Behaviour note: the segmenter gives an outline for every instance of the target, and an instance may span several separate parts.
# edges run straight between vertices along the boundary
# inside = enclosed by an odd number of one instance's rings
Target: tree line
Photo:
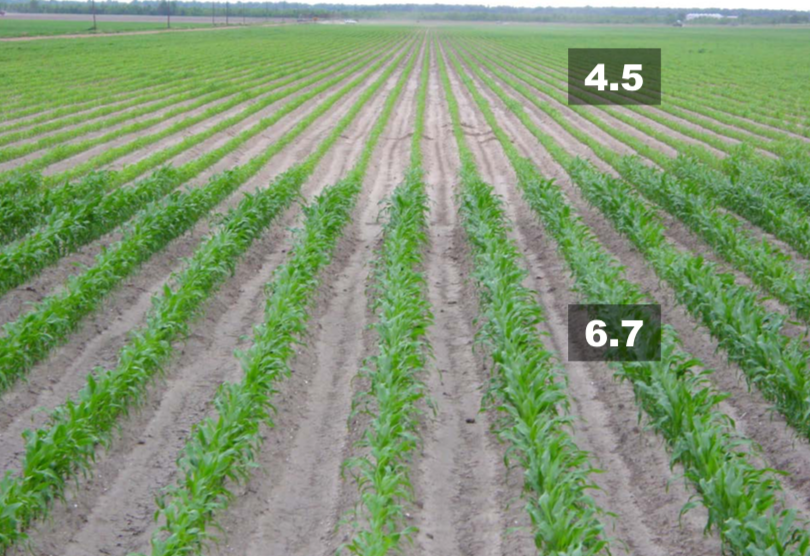
[[[481,5],[422,5],[408,4],[378,5],[310,4],[286,2],[254,2],[229,3],[233,13],[249,17],[387,19],[418,20],[422,19],[460,21],[507,21],[536,22],[669,24],[684,20],[687,12],[682,9],[658,8],[579,7],[575,8],[560,8],[546,7],[526,8],[503,6],[492,7]],[[192,0],[134,0],[130,2],[108,0],[95,2],[95,13],[113,15],[166,15],[169,10],[173,16],[211,16],[213,11],[220,14],[227,2],[215,0],[211,2]],[[732,19],[692,20],[689,24],[810,24],[810,12],[793,10],[747,10],[711,9],[702,11],[737,17]],[[83,1],[67,0],[2,0],[0,8],[10,12],[34,13],[90,14],[94,8],[92,0]]]

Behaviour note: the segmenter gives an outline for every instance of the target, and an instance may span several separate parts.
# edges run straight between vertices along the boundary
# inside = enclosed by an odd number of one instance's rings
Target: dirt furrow
[[[48,176],[61,173],[70,169],[110,150],[126,145],[143,137],[162,132],[176,124],[188,119],[196,117],[215,106],[227,103],[232,99],[234,95],[229,96],[209,102],[192,110],[174,116],[152,125],[145,129],[137,132],[125,134],[102,144],[97,145],[74,155],[68,158],[49,165],[42,170],[43,175]],[[214,122],[233,116],[245,108],[259,101],[261,96],[241,103],[214,116]],[[147,119],[154,118],[157,114],[151,114],[122,124],[127,125]],[[97,170],[115,167],[110,165],[96,167]],[[197,100],[195,99],[178,104],[184,106]],[[99,136],[114,130],[99,131]],[[166,109],[170,110],[179,105],[175,105]],[[83,136],[81,140],[92,137]],[[263,97],[272,93],[266,93]]]
[[[659,207],[658,213],[666,227],[666,236],[680,248],[697,254],[717,265],[720,270],[733,275],[737,283],[753,289],[763,294],[762,303],[771,311],[790,315],[790,309],[778,300],[765,296],[765,292],[744,273],[738,270],[717,255],[710,246],[675,217]],[[476,78],[479,85],[479,91],[486,97],[517,144],[521,144],[525,152],[532,152],[540,162],[539,166],[550,178],[568,180],[565,170],[543,150],[535,153],[535,145],[540,146],[537,141],[505,106],[501,100]],[[554,138],[569,153],[586,159],[602,171],[617,176],[617,172],[603,161],[593,152],[565,131],[560,134],[567,139]],[[803,258],[788,246],[744,220],[738,219],[743,227],[762,239],[768,239],[801,262]],[[588,134],[590,124],[577,117],[570,117],[575,114],[566,108],[572,126]],[[521,95],[511,89],[507,83],[498,82],[511,98],[519,100]],[[798,334],[799,330],[791,330],[790,334]],[[544,132],[549,128],[543,127]],[[611,144],[606,147],[614,148]]]
[[[137,89],[124,90],[118,93],[105,95],[106,99],[114,99],[103,103],[98,100],[84,101],[70,106],[76,107],[73,112],[33,124],[25,125],[13,130],[0,132],[0,137],[8,134],[27,130],[33,127],[85,114],[101,108],[114,107],[140,97],[152,94],[160,87],[164,89],[171,89],[163,84],[155,84]],[[219,83],[225,73],[230,80],[239,79],[250,71],[252,67],[244,66],[238,68],[231,67],[216,75],[209,75],[204,78],[203,85],[214,83]],[[134,106],[89,119],[85,119],[81,123],[61,127],[58,131],[66,130],[75,127],[128,112],[141,106],[145,106],[160,101],[160,99],[146,103],[139,103]],[[35,114],[23,117],[33,119],[44,115],[54,110],[66,108],[65,105],[49,110],[44,110]],[[192,78],[184,78],[173,83],[172,86],[181,85]],[[3,122],[12,123],[24,118],[14,118]],[[41,134],[36,137],[44,137],[48,134]]]
[[[701,146],[720,158],[726,157],[725,153],[701,141],[682,134],[638,113],[632,111],[625,107],[613,107],[619,111],[635,120],[673,138],[688,144]],[[643,140],[649,145],[661,150],[670,156],[674,155],[674,150],[665,146],[662,148],[660,142],[636,129],[637,137]],[[573,111],[540,91],[535,90],[538,97],[546,101],[570,118]],[[630,126],[619,126],[616,118],[610,116],[604,110],[594,110],[595,114],[612,125],[627,131]],[[560,94],[564,93],[566,83],[558,81],[556,85],[549,85],[559,89]]]
[[[154,124],[142,131],[134,133],[127,133],[108,142],[90,148],[63,160],[51,164],[42,169],[42,175],[51,175],[67,170],[72,166],[80,163],[111,148],[124,144],[137,137],[159,131],[168,127],[179,121],[188,117],[193,117],[203,112],[215,104],[227,102],[230,97],[224,99],[220,99]],[[129,125],[142,122],[149,119],[163,116],[167,112],[179,107],[185,107],[197,101],[192,98],[164,108],[150,114],[142,115],[108,128],[92,132],[68,139],[56,145],[42,148],[0,164],[0,172],[6,172],[14,169],[45,156],[55,148],[72,145],[99,137]]]
[[[334,265],[325,271],[331,277],[321,292],[326,298],[319,302],[318,315],[310,329],[313,333],[306,355],[293,369],[307,377],[303,418],[294,429],[294,438],[285,462],[296,473],[288,475],[285,468],[278,483],[266,491],[264,484],[257,487],[259,496],[263,499],[261,514],[239,552],[244,554],[287,555],[333,554],[351,533],[348,527],[338,528],[341,521],[357,502],[356,489],[348,474],[342,478],[342,463],[352,452],[352,441],[358,438],[360,433],[357,420],[347,423],[357,386],[354,379],[364,359],[370,355],[373,344],[370,331],[366,330],[370,318],[365,292],[373,249],[381,231],[377,219],[380,203],[402,178],[407,161],[407,141],[412,124],[412,114],[416,82],[412,82],[404,92],[392,121],[384,132],[351,224],[340,243]],[[378,93],[382,101],[396,81],[393,75],[385,92]],[[277,464],[268,470],[276,476],[280,471]]]
[[[692,130],[701,132],[716,139],[721,140],[731,145],[739,144],[740,140],[703,127],[698,124],[655,107],[646,107],[655,115]],[[710,150],[716,150],[699,140],[690,138],[675,131],[664,125],[639,114],[625,107],[617,107],[622,113],[630,117],[639,119],[663,132],[695,144],[699,144]],[[736,131],[753,137],[758,135],[752,132],[717,120],[708,115],[698,114],[692,111],[679,107],[684,113],[705,118],[720,128]],[[774,156],[766,151],[758,151],[768,157]],[[558,86],[565,87],[565,82],[558,81]]]
[[[422,429],[424,445],[414,464],[416,470],[414,481],[417,510],[414,523],[419,529],[414,546],[407,549],[407,554],[461,555],[532,554],[532,542],[525,530],[509,535],[509,528],[527,526],[528,518],[519,503],[508,505],[520,495],[519,472],[509,476],[503,464],[503,448],[490,431],[492,423],[489,414],[479,412],[488,377],[483,357],[474,353],[474,320],[477,310],[471,284],[466,278],[469,272],[468,256],[454,201],[454,185],[458,180],[458,156],[435,60],[431,65],[426,118],[425,156],[426,178],[431,207],[429,232],[430,244],[426,259],[426,273],[435,322],[428,332],[435,359],[434,366],[426,380],[429,394],[436,405],[437,415],[427,414]]]
[[[689,115],[700,118],[706,118],[713,121],[716,125],[760,139],[766,140],[771,140],[764,131],[778,132],[792,139],[808,142],[810,138],[804,136],[788,130],[769,124],[757,121],[750,118],[729,112],[723,112],[716,108],[709,107],[708,110],[716,112],[723,115],[737,120],[751,126],[762,128],[762,132],[749,130],[737,125],[730,124],[722,122],[711,115],[699,113],[682,106],[678,106],[678,109]],[[723,99],[723,102],[728,102],[728,99]],[[681,98],[683,101],[688,99]],[[695,100],[699,102],[700,98]]]
[[[298,82],[294,82],[286,86],[269,92],[214,117],[203,121],[150,145],[121,157],[106,167],[111,169],[119,170],[130,164],[135,163],[157,152],[174,146],[191,136],[204,132],[222,121],[234,116],[260,102],[267,97],[294,86]],[[167,164],[180,165],[185,160],[193,159],[220,146],[244,130],[249,128],[262,119],[270,116],[281,107],[317,87],[321,83],[316,83],[295,92],[291,95],[278,100],[269,105],[242,121],[231,126],[212,137],[169,160]],[[329,70],[323,70],[312,74],[308,77],[324,73]],[[301,108],[305,109],[313,103],[310,101]],[[346,74],[344,70],[339,74]]]
[[[11,148],[15,148],[21,145],[35,142],[52,136],[56,134],[72,130],[82,126],[113,117],[130,113],[143,107],[147,107],[161,102],[163,99],[159,98],[151,101],[137,104],[116,112],[81,121],[80,122],[60,127],[28,137],[21,138],[3,145],[2,149]],[[116,128],[136,120],[133,118],[124,123],[116,126],[105,127],[102,133],[108,132]],[[78,136],[82,139],[90,138],[90,134]],[[14,130],[8,133],[17,133],[21,131],[25,131],[25,128],[18,130]],[[68,114],[65,118],[73,117],[76,114]],[[68,144],[75,141],[72,139],[63,144]],[[0,133],[1,138],[5,133]]]
[[[75,112],[70,114],[56,117],[45,121],[56,121],[60,119],[89,112],[103,106],[112,106],[123,103],[132,98],[132,90],[106,96],[110,101],[102,103],[100,99],[87,100],[68,105],[75,107]],[[58,110],[64,108],[64,106],[58,106],[24,116],[8,118],[3,120],[4,124],[13,124],[25,119],[34,119]],[[159,85],[151,85],[137,91],[145,95],[151,92]],[[36,124],[28,124],[18,130],[22,130],[45,122],[39,122]],[[15,129],[11,131],[4,131],[3,134],[19,131]]]
[[[79,273],[84,266],[93,264],[96,256],[105,248],[121,238],[118,229],[84,246],[78,251],[63,258],[29,282],[16,288],[0,298],[0,324],[14,320],[33,303],[37,302],[63,284],[69,276]],[[241,193],[253,190],[266,184],[272,176],[308,155],[318,137],[323,136],[337,120],[332,116],[339,113],[359,95],[362,86],[336,103],[331,114],[323,116],[298,138],[285,148],[233,195],[220,206],[226,208],[232,206],[241,199]],[[204,185],[212,176],[246,162],[263,151],[291,129],[323,100],[340,88],[338,84],[286,115],[273,125],[249,140],[187,184],[196,187]],[[182,164],[193,160],[190,151],[174,159],[175,164]],[[255,116],[246,121],[245,126],[254,125],[260,116]],[[305,140],[309,136],[313,140]]]

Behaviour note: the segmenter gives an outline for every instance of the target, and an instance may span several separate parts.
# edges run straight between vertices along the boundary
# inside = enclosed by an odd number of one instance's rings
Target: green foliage
[[[482,326],[478,336],[491,355],[493,364],[491,383],[485,402],[503,414],[498,427],[499,436],[510,443],[508,460],[517,462],[524,471],[524,501],[532,521],[536,547],[543,553],[559,555],[594,555],[611,552],[600,519],[604,514],[587,491],[596,488],[589,476],[593,473],[588,454],[577,447],[571,436],[565,374],[545,347],[535,327],[543,320],[542,310],[531,291],[522,285],[527,273],[519,263],[520,258],[517,247],[508,236],[509,224],[502,208],[502,201],[479,176],[463,135],[457,101],[453,95],[444,60],[439,56],[439,67],[460,152],[462,189],[460,195],[462,221],[474,255],[473,275],[479,288]]]
[[[679,250],[666,240],[663,226],[650,209],[643,204],[624,182],[601,174],[585,162],[578,160],[569,169],[572,177],[581,188],[587,199],[605,213],[620,232],[624,233],[649,260],[656,272],[674,288],[680,301],[704,324],[727,352],[731,360],[739,364],[752,384],[756,384],[763,393],[802,435],[810,435],[810,383],[808,373],[810,354],[800,339],[790,339],[780,331],[787,317],[768,312],[760,303],[755,294],[746,288],[735,284],[733,277],[723,273],[702,258]]]
[[[25,453],[21,474],[15,477],[9,471],[0,484],[0,506],[7,509],[0,517],[0,548],[5,549],[25,538],[25,530],[32,521],[44,515],[53,501],[62,499],[66,485],[72,477],[91,473],[97,447],[108,445],[118,417],[125,416],[142,400],[151,381],[159,374],[173,352],[173,345],[188,334],[189,321],[198,314],[204,303],[232,273],[239,257],[269,224],[293,199],[307,173],[295,166],[260,193],[247,197],[227,215],[219,227],[194,254],[174,280],[174,287],[167,286],[155,297],[145,325],[131,333],[130,340],[120,352],[118,365],[112,370],[97,369],[88,376],[87,383],[74,400],[69,400],[51,413],[49,423],[41,429],[25,432]]]
[[[734,423],[716,407],[727,396],[715,390],[708,378],[710,371],[700,371],[700,362],[681,349],[677,334],[671,326],[664,326],[661,362],[611,364],[617,376],[632,383],[639,409],[647,415],[651,427],[666,440],[670,449],[672,465],[683,465],[685,477],[698,493],[684,508],[684,512],[700,502],[708,511],[707,531],[718,530],[725,548],[730,554],[758,556],[764,554],[806,554],[810,552],[810,538],[794,510],[785,510],[780,485],[773,470],[759,468],[754,464],[760,448],[735,431]],[[521,157],[499,124],[489,104],[456,63],[458,71],[514,168],[524,196],[555,240],[576,281],[576,287],[587,303],[616,304],[636,304],[650,301],[637,285],[627,280],[618,261],[603,248],[590,230],[574,212],[554,182],[543,178],[528,159]],[[595,202],[639,245],[637,238],[642,238],[649,250],[669,249],[669,265],[680,252],[666,246],[658,220],[627,192],[627,185],[600,174],[580,159],[566,159],[570,164],[569,172],[591,200],[602,199],[605,203]],[[588,191],[593,186],[586,180],[601,181],[598,193]]]
[[[386,105],[365,143],[360,159],[344,179],[329,188],[304,209],[305,217],[304,228],[298,232],[290,258],[276,270],[269,286],[264,323],[254,328],[254,342],[247,352],[237,354],[244,372],[243,380],[237,384],[226,383],[221,386],[214,402],[219,416],[207,419],[196,425],[178,463],[182,476],[177,484],[168,488],[158,500],[156,519],[164,518],[165,522],[152,538],[152,556],[201,553],[212,538],[208,529],[217,511],[225,507],[231,498],[228,481],[243,482],[248,480],[261,444],[261,424],[272,425],[270,400],[275,391],[274,382],[289,374],[289,362],[295,354],[295,346],[303,342],[311,299],[318,286],[318,273],[331,261],[331,254],[347,223],[362,185],[369,157],[373,152],[413,65],[412,59],[389,95]],[[326,141],[330,146],[354,119],[361,108],[387,80],[406,55],[406,50],[364,92],[330,134]],[[319,149],[299,169],[300,173],[308,175],[324,151]]]
[[[193,189],[186,193],[177,193],[146,207],[137,218],[131,231],[123,240],[101,254],[94,267],[70,280],[66,290],[48,297],[16,321],[4,326],[6,334],[0,338],[0,391],[5,390],[57,346],[64,342],[87,315],[98,307],[104,297],[154,253],[184,232],[255,173],[337,102],[375,71],[390,57],[390,53],[372,65],[352,81],[328,97],[284,135],[245,165],[214,178],[206,187]],[[54,212],[54,220],[62,226],[45,227],[42,236],[50,232],[52,241],[41,240],[38,245],[28,240],[20,243],[28,250],[16,250],[11,246],[0,254],[12,253],[8,257],[10,272],[4,275],[10,281],[48,262],[41,257],[51,251],[53,260],[69,247],[68,238],[94,233],[93,225],[110,227],[100,217],[119,218],[122,212],[136,210],[143,201],[128,196],[172,188],[178,180],[178,171],[166,168],[136,187],[119,189],[107,196],[96,193],[97,206],[93,210],[84,210],[83,205],[71,205],[83,218],[69,218]],[[301,166],[303,172],[310,172],[338,137],[334,131],[344,129],[363,105],[356,105]],[[16,260],[28,261],[28,267],[14,267]],[[366,99],[370,94],[367,89],[360,97]],[[110,208],[104,212],[98,210],[99,206]]]
[[[353,405],[353,414],[361,412],[371,419],[356,447],[366,454],[348,459],[344,466],[353,472],[360,491],[360,503],[355,513],[363,517],[354,522],[355,534],[345,548],[355,554],[366,556],[383,555],[398,551],[403,541],[409,541],[415,529],[406,523],[405,504],[413,500],[410,467],[413,452],[418,446],[419,404],[426,394],[426,388],[421,379],[430,351],[426,336],[432,317],[426,291],[426,279],[421,271],[427,226],[428,203],[421,167],[412,167],[406,174],[405,181],[397,187],[381,212],[388,219],[383,227],[383,241],[374,261],[371,307],[378,319],[373,326],[378,336],[377,352],[366,361],[359,375],[367,378],[368,388],[358,393]],[[426,43],[416,104],[415,127],[411,151],[411,161],[417,163],[421,160],[421,136],[423,131],[430,56],[429,47]]]
[[[6,246],[0,252],[0,296],[23,283],[67,254],[95,239],[129,219],[145,205],[161,198],[178,185],[178,174],[174,169],[164,168],[135,186],[118,189],[106,195],[110,178],[107,173],[94,174],[74,187],[59,188],[53,192],[47,191],[40,199],[42,209],[50,205],[51,211],[41,227],[22,239]],[[15,202],[15,207],[32,209],[32,197]]]

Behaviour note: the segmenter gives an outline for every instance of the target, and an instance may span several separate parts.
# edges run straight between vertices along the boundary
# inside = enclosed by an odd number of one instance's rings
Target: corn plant
[[[0,506],[6,510],[0,515],[0,549],[6,549],[25,537],[25,530],[32,521],[46,514],[51,503],[62,498],[66,484],[71,478],[91,473],[97,447],[108,445],[117,420],[128,413],[143,397],[150,382],[160,373],[173,352],[175,343],[187,335],[190,321],[199,313],[205,302],[233,272],[239,258],[277,215],[293,201],[303,183],[314,170],[317,164],[354,119],[362,107],[397,67],[404,56],[404,51],[360,97],[314,152],[302,163],[282,174],[268,187],[244,198],[235,209],[229,212],[217,230],[199,247],[180,273],[174,279],[174,289],[167,284],[162,293],[155,296],[146,325],[133,332],[130,340],[121,350],[117,367],[109,372],[99,368],[88,376],[87,383],[75,400],[69,400],[52,412],[48,425],[38,430],[25,432],[26,448],[21,474],[14,476],[9,471],[0,483]],[[371,152],[364,152],[356,169],[333,196],[346,203],[347,188],[357,195]]]
[[[720,211],[714,198],[705,194],[703,188],[694,183],[684,182],[671,174],[648,168],[635,158],[619,156],[570,123],[558,110],[546,105],[543,109],[578,139],[589,146],[601,158],[613,166],[629,181],[638,187],[640,192],[685,223],[690,229],[709,243],[719,255],[750,276],[753,280],[786,304],[802,319],[810,318],[810,285],[806,276],[792,267],[788,256],[764,239],[757,241],[741,226],[733,215]],[[520,104],[506,95],[505,91],[491,78],[481,71],[469,57],[461,55],[474,74],[499,96],[527,128],[542,141],[545,134],[527,115]],[[514,82],[485,62],[483,64],[525,96],[533,100],[533,95],[525,88]]]
[[[649,426],[665,439],[670,450],[672,465],[682,465],[685,479],[697,493],[681,511],[685,512],[700,503],[708,512],[707,531],[717,531],[728,554],[757,556],[763,554],[805,555],[810,553],[810,543],[805,524],[794,510],[786,510],[777,472],[759,466],[760,448],[735,430],[734,424],[717,406],[728,395],[716,390],[709,378],[711,371],[702,369],[699,361],[681,348],[677,333],[672,327],[665,326],[662,335],[662,356],[659,362],[612,364],[615,376],[632,384],[639,411],[647,415]],[[556,184],[542,177],[528,160],[513,156],[513,162],[524,196],[554,237],[576,280],[576,285],[587,303],[629,304],[650,302],[637,285],[627,280],[619,263],[603,249],[587,227],[573,212]]]
[[[412,501],[410,466],[413,451],[418,446],[419,404],[426,394],[426,388],[421,379],[430,351],[426,336],[432,317],[426,294],[426,280],[421,270],[426,234],[428,209],[421,168],[421,147],[430,58],[427,51],[423,58],[411,152],[411,167],[402,184],[397,187],[381,212],[388,219],[383,228],[383,242],[376,255],[371,282],[371,306],[378,320],[373,325],[379,339],[376,353],[365,362],[359,374],[367,378],[368,388],[358,393],[353,404],[352,415],[361,412],[371,417],[356,448],[365,450],[365,455],[349,458],[343,466],[354,474],[360,493],[360,501],[353,513],[364,518],[353,521],[355,534],[344,547],[352,553],[364,556],[383,555],[397,551],[404,540],[409,540],[415,529],[406,523],[405,503]]]
[[[497,428],[499,436],[510,443],[508,461],[516,460],[524,473],[524,500],[533,525],[535,544],[540,552],[549,554],[590,555],[610,553],[601,518],[604,514],[587,491],[597,488],[589,476],[594,472],[587,453],[579,449],[571,437],[569,407],[564,373],[550,351],[545,348],[536,327],[544,318],[532,291],[522,286],[527,272],[520,266],[518,248],[508,236],[509,223],[503,211],[502,201],[480,177],[464,138],[457,101],[453,95],[444,59],[439,55],[439,67],[461,158],[461,190],[460,195],[462,220],[473,254],[473,276],[479,288],[482,326],[478,337],[492,357],[493,368],[490,387],[484,402],[505,414]]]
[[[707,530],[719,532],[725,550],[734,555],[790,554],[801,555],[810,553],[810,537],[794,510],[785,510],[779,481],[772,470],[759,468],[754,464],[761,455],[759,447],[736,431],[733,422],[716,407],[727,395],[714,389],[709,377],[710,371],[701,370],[700,362],[681,348],[677,333],[672,327],[665,325],[662,336],[662,356],[659,362],[628,362],[611,364],[617,377],[632,383],[639,410],[647,415],[651,427],[667,441],[673,464],[683,465],[685,478],[698,494],[684,506],[683,513],[700,503],[708,510]],[[634,283],[628,280],[620,263],[602,247],[590,230],[574,212],[553,180],[544,179],[531,162],[521,156],[499,124],[489,104],[466,75],[461,75],[463,80],[515,170],[524,197],[556,242],[576,281],[576,287],[587,303],[612,304],[650,303],[650,298]]]
[[[312,69],[300,69],[274,82],[270,88],[275,91],[260,98],[233,116],[221,120],[204,130],[183,138],[180,142],[154,153],[122,169],[118,176],[118,183],[124,183],[139,176],[145,171],[167,161],[192,147],[242,121],[280,100],[300,92],[309,87],[313,88],[274,110],[272,115],[262,119],[227,142],[227,148],[223,147],[207,152],[206,156],[186,165],[185,170],[198,172],[206,168],[203,161],[217,161],[216,155],[228,154],[240,144],[263,131],[314,96],[316,91],[323,92],[333,85],[351,76],[358,68],[357,61],[364,59],[366,64],[383,52],[388,52],[397,41],[385,40],[367,45],[358,51],[350,54],[338,49],[337,58],[326,60],[327,64],[318,64],[317,72]],[[113,148],[50,178],[52,182],[75,178],[101,165],[108,164],[122,156],[144,147],[158,138],[157,136],[139,138],[119,147]],[[188,177],[195,175],[184,172]]]
[[[96,174],[76,186],[84,191],[84,196],[70,200],[64,210],[53,212],[42,227],[23,239],[5,246],[0,253],[0,296],[38,274],[43,269],[130,218],[143,206],[162,197],[178,185],[177,172],[167,168],[157,172],[149,178],[130,188],[122,188],[106,195],[105,190],[109,177],[104,174]],[[69,190],[59,189],[69,195]]]
[[[42,186],[42,176],[35,173],[17,172],[11,176],[0,181],[0,199],[14,198],[19,199],[36,192]]]
[[[338,64],[332,64],[326,73],[304,79],[292,87],[270,95],[234,116],[221,121],[202,132],[186,138],[173,146],[153,154],[119,172],[105,172],[99,178],[93,174],[78,183],[67,182],[63,185],[46,189],[40,194],[19,201],[13,198],[0,200],[0,240],[18,237],[42,222],[46,230],[39,231],[47,236],[35,242],[26,252],[48,252],[49,237],[62,237],[69,232],[58,229],[46,229],[55,221],[78,232],[80,237],[60,240],[62,253],[69,252],[126,220],[137,205],[139,194],[135,189],[150,186],[142,181],[134,187],[117,190],[106,199],[104,193],[140,175],[146,170],[166,161],[219,132],[239,122],[269,105],[347,68],[347,72],[330,79],[281,107],[270,116],[229,140],[226,144],[179,168],[173,186],[191,179],[248,140],[264,130],[318,94],[351,75],[368,61],[357,62],[358,56],[351,56]],[[105,203],[130,207],[129,213],[117,213],[115,218],[98,217],[99,205]],[[26,263],[14,260],[12,266],[21,270],[17,281],[26,279],[34,273]],[[302,70],[283,80],[275,83],[274,88],[310,75],[310,70]],[[52,262],[54,255],[35,258],[34,263],[40,269]],[[94,167],[95,161],[68,170],[71,175],[82,174],[85,168]],[[115,156],[116,149],[112,149],[102,156]],[[169,190],[173,188],[171,183],[166,183]],[[50,217],[50,222],[43,222],[46,217]]]
[[[764,239],[756,240],[738,223],[735,217],[720,210],[713,198],[706,196],[702,188],[693,182],[684,182],[667,173],[660,172],[644,165],[634,158],[624,158],[619,165],[621,173],[626,179],[637,186],[640,192],[675,216],[713,247],[715,252],[751,277],[754,282],[760,285],[784,303],[802,319],[810,320],[810,283],[805,275],[793,267],[789,256]]]
[[[248,163],[211,180],[207,187],[194,189],[186,193],[177,193],[166,201],[149,206],[136,220],[131,233],[120,242],[100,255],[95,265],[85,273],[69,279],[67,290],[47,297],[15,322],[4,325],[5,335],[0,338],[0,392],[6,389],[41,360],[55,347],[63,343],[82,321],[85,316],[97,308],[101,300],[155,252],[166,246],[169,241],[185,231],[261,168],[273,157],[353,89],[384,64],[391,57],[390,53],[367,68],[359,76],[326,99],[314,110],[263,152]],[[335,139],[331,138],[320,143],[312,157],[319,159],[333,143]],[[176,174],[175,170],[168,169],[156,177],[169,179]]]
[[[808,379],[808,364],[810,356],[801,339],[789,339],[781,330],[786,319],[784,315],[767,312],[751,290],[736,284],[732,276],[721,272],[713,265],[701,258],[678,250],[665,238],[663,226],[651,211],[630,190],[626,183],[602,174],[582,160],[576,160],[568,170],[588,200],[605,213],[615,226],[631,240],[649,260],[656,272],[674,288],[680,302],[702,321],[727,352],[730,360],[739,364],[752,384],[756,384],[761,391],[802,435],[810,435],[807,417],[810,406],[810,385]]]
[[[243,380],[239,384],[225,383],[219,388],[214,404],[219,415],[196,424],[178,462],[182,477],[176,485],[170,487],[158,498],[156,518],[164,518],[165,522],[152,538],[152,556],[201,553],[212,537],[208,529],[217,511],[227,506],[232,495],[228,488],[228,481],[244,482],[248,480],[261,446],[261,426],[273,424],[271,398],[275,392],[275,383],[290,373],[289,362],[295,354],[295,346],[303,341],[313,294],[317,289],[319,272],[329,263],[336,244],[349,221],[372,154],[413,66],[413,57],[388,96],[386,103],[365,144],[359,160],[344,179],[329,187],[305,209],[304,229],[298,230],[290,258],[275,271],[268,288],[264,322],[254,328],[254,342],[247,352],[237,354],[244,372]],[[354,104],[359,109],[388,78],[407,53],[406,50]],[[330,136],[336,140],[357,112],[344,117],[345,124],[333,130]]]
[[[144,396],[146,388],[155,375],[160,373],[173,351],[173,344],[187,334],[189,321],[198,313],[203,303],[232,272],[238,257],[281,210],[291,202],[302,179],[300,167],[278,178],[265,195],[249,196],[230,214],[218,231],[196,252],[186,267],[175,279],[176,287],[166,286],[161,294],[155,298],[145,327],[132,333],[130,340],[120,353],[118,366],[113,370],[96,369],[78,395],[53,411],[46,426],[38,430],[25,432],[25,455],[20,475],[15,477],[9,471],[0,485],[0,501],[6,510],[0,520],[0,547],[5,549],[25,537],[24,529],[35,519],[45,514],[52,501],[61,499],[69,478],[91,472],[97,446],[108,444],[117,419],[127,414]]]
[[[751,384],[756,384],[763,393],[802,435],[810,437],[810,382],[807,377],[810,354],[800,339],[792,340],[781,332],[786,316],[766,311],[753,291],[735,284],[732,276],[719,272],[715,266],[698,257],[679,251],[666,240],[663,226],[654,212],[644,204],[625,182],[600,173],[588,163],[572,157],[551,138],[536,126],[521,116],[522,121],[558,161],[565,166],[588,200],[607,215],[651,261],[657,273],[672,285],[682,303],[703,322],[726,350],[731,361],[739,364]],[[504,94],[491,80],[482,79],[495,93]],[[517,113],[523,110],[513,102],[506,105]]]
[[[146,115],[178,102],[185,98],[183,93],[198,94],[207,87],[199,80],[179,80],[171,82],[169,87],[161,88],[115,106],[102,108],[91,112],[27,127],[23,130],[4,134],[0,138],[0,146],[26,139],[35,138],[41,134],[61,129],[74,124],[84,124],[61,135],[56,133],[56,140],[50,139],[43,143],[37,142],[37,148],[43,148],[67,139],[74,138],[86,133],[97,131],[122,123],[139,116]],[[258,68],[245,62],[228,69],[234,72],[230,84],[245,88],[259,88],[268,81],[267,77],[277,75],[300,67],[315,66],[328,50],[323,45],[319,48],[313,46],[297,52],[288,52],[283,54],[276,63],[273,71],[268,72],[266,67]],[[115,112],[119,113],[100,121],[96,116],[105,116]],[[250,71],[243,71],[246,65]],[[218,67],[221,73],[223,68]]]
[[[279,84],[274,82],[278,77],[290,74],[300,68],[292,67],[268,73],[265,68],[254,70],[253,78],[248,77],[231,83],[224,87],[218,87],[212,92],[200,95],[198,90],[192,90],[176,98],[169,98],[138,110],[144,112],[150,112],[162,108],[177,105],[164,113],[138,122],[130,123],[99,136],[72,143],[65,142],[103,124],[90,124],[44,137],[37,141],[8,147],[0,151],[0,161],[12,160],[36,151],[52,147],[47,153],[32,161],[22,164],[17,168],[26,171],[37,170],[75,155],[97,145],[102,145],[116,138],[148,129],[172,117],[181,115],[220,100],[225,100],[207,108],[199,114],[187,117],[160,131],[140,137],[125,146],[116,148],[114,152],[130,152],[173,134],[278,88]],[[124,121],[131,119],[128,114],[123,117]],[[177,100],[192,101],[179,104]],[[252,84],[264,86],[251,88]],[[84,127],[92,128],[85,131]]]

